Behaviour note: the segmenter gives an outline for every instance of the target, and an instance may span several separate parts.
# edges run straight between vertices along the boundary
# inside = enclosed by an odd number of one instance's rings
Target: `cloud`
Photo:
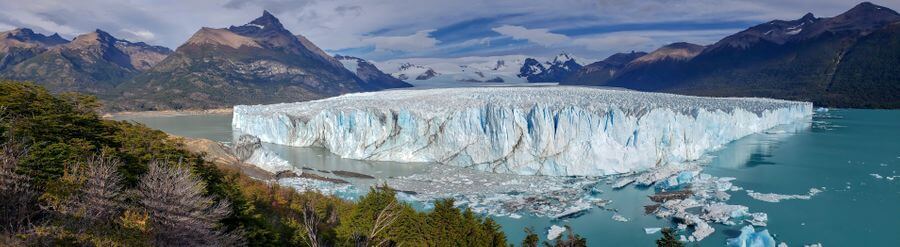
[[[644,51],[649,52],[664,45],[677,42],[686,42],[704,45],[711,44],[726,36],[740,31],[740,29],[715,29],[711,30],[690,30],[680,31],[658,30],[627,31],[606,33],[599,35],[575,38],[571,43],[574,45],[580,46],[599,55],[604,56],[619,52],[625,52],[633,50]]]
[[[565,42],[569,40],[567,36],[550,32],[549,29],[528,29],[522,26],[504,25],[503,26],[492,28],[492,30],[503,35],[511,37],[517,40],[524,40],[545,46],[549,46]]]
[[[434,47],[440,42],[436,39],[429,34],[435,30],[433,28],[428,30],[422,30],[407,36],[377,36],[364,39],[364,42],[369,43],[375,46],[376,51],[420,51]]]
[[[605,35],[605,36],[586,38],[580,38],[573,40],[573,44],[583,46],[587,49],[597,51],[607,51],[612,48],[617,49],[628,47],[635,47],[642,46],[653,41],[651,38],[642,36],[626,35],[619,36],[613,35]]]
[[[122,38],[148,41],[173,48],[179,46],[201,27],[225,27],[244,24],[259,16],[264,8],[275,14],[289,31],[305,36],[325,50],[355,49],[378,46],[380,50],[417,50],[413,52],[391,53],[378,59],[390,59],[394,56],[448,56],[501,55],[517,53],[532,55],[550,55],[562,49],[586,56],[602,56],[604,47],[623,47],[627,44],[638,44],[633,49],[641,49],[664,42],[682,40],[707,40],[714,36],[654,36],[647,33],[632,33],[627,37],[611,38],[608,34],[613,31],[639,31],[631,28],[638,25],[642,29],[702,29],[747,28],[748,23],[760,23],[773,19],[797,19],[808,11],[823,17],[838,15],[857,3],[844,0],[760,0],[756,1],[736,0],[571,0],[544,1],[498,0],[493,1],[473,0],[229,0],[130,0],[126,1],[104,0],[61,1],[57,0],[0,0],[0,28],[28,27],[45,34],[57,32],[68,38],[97,29],[108,30]],[[740,23],[733,26],[676,27],[677,23],[724,23]],[[456,30],[448,30],[449,25],[480,19],[491,21],[483,23],[473,22]],[[900,9],[900,1],[885,1],[878,3],[894,9]],[[354,54],[368,59],[369,53]],[[421,33],[422,30],[438,30],[432,33]],[[578,33],[565,31],[580,28]],[[492,42],[480,43],[486,37]],[[520,42],[506,37],[529,41]],[[409,40],[418,40],[425,43],[416,43]]]
[[[156,36],[154,33],[146,30],[137,30],[125,29],[121,29],[121,32],[125,33],[127,37],[124,38],[137,41],[142,41],[146,42],[155,40]]]

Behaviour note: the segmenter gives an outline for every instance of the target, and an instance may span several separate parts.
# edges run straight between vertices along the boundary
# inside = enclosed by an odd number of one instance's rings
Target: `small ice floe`
[[[644,228],[645,234],[649,235],[654,234],[655,234],[661,231],[661,228],[657,227],[652,227],[654,228]]]
[[[339,183],[308,178],[300,177],[294,177],[292,178],[285,178],[278,181],[280,185],[291,187],[301,192],[308,191],[315,191],[327,195],[333,195],[341,198],[350,200],[354,199],[360,195],[360,193],[356,187],[350,184],[344,183]]]
[[[816,112],[825,113],[823,112],[828,112],[829,110],[829,109],[824,107],[820,107],[816,109]]]
[[[613,220],[621,222],[628,222],[629,220],[629,219],[617,213],[615,213],[612,217]]]
[[[741,234],[737,237],[728,239],[726,243],[728,247],[743,247],[750,246],[771,247],[775,247],[776,243],[773,237],[769,234],[768,230],[755,231],[753,226],[748,225],[741,228]]]
[[[788,245],[784,242],[782,242],[778,244],[778,247],[788,247]]]
[[[817,188],[810,188],[808,194],[798,195],[789,195],[770,193],[759,193],[751,190],[747,190],[748,195],[753,198],[762,201],[776,203],[782,200],[791,200],[793,199],[808,200],[817,194],[822,192],[822,190]]]
[[[557,238],[563,233],[567,230],[566,229],[565,227],[561,227],[557,225],[552,225],[548,230],[547,235],[547,239],[549,240],[553,240]]]
[[[657,188],[664,189],[675,189],[690,183],[693,181],[695,176],[699,175],[699,171],[695,170],[691,171],[682,171],[675,175],[668,178],[662,181],[656,183]]]
[[[889,181],[892,181],[897,178],[900,178],[900,175],[888,176],[883,176],[879,174],[873,173],[872,174],[868,174],[870,175],[876,179],[885,179]]]
[[[804,247],[822,247],[824,246],[820,243],[813,243],[815,244],[804,245]]]
[[[630,177],[623,177],[618,179],[612,186],[613,189],[619,189],[623,188],[628,185],[634,182],[635,182],[635,177]]]
[[[658,182],[661,182],[670,178],[678,175],[686,171],[699,171],[700,167],[695,164],[688,163],[686,164],[682,164],[668,165],[656,168],[652,170],[639,174],[635,179],[636,184],[646,186],[648,186]],[[696,173],[691,173],[692,175],[696,175]]]
[[[514,219],[518,219],[522,218],[522,216],[518,214],[512,213],[511,215],[510,213],[508,217]]]

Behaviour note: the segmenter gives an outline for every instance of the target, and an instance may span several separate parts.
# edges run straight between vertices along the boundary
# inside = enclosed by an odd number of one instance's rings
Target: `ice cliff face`
[[[502,173],[553,175],[605,175],[644,170],[652,167],[698,159],[706,152],[746,135],[805,118],[812,114],[812,103],[752,98],[711,98],[575,87],[502,87],[498,88],[465,88],[389,91],[351,94],[322,100],[298,103],[234,107],[233,128],[241,132],[259,137],[260,141],[291,146],[321,146],[344,158],[404,162],[432,162]]]

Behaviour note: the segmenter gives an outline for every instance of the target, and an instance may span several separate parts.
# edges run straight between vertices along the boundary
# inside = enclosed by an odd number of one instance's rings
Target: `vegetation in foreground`
[[[454,207],[451,200],[438,201],[431,212],[416,212],[410,205],[398,201],[390,189],[373,189],[356,203],[312,192],[299,192],[247,177],[230,166],[217,166],[203,160],[201,156],[185,151],[178,140],[171,139],[164,133],[138,124],[101,119],[95,110],[100,106],[94,98],[76,94],[53,95],[40,87],[27,83],[0,82],[0,216],[0,241],[14,245],[71,245],[134,246],[160,245],[349,246],[507,246],[506,237],[494,220]]]

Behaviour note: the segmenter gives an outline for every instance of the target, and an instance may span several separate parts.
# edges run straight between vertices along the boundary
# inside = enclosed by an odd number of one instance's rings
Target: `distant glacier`
[[[344,158],[368,160],[407,162],[432,162],[500,173],[563,176],[599,176],[646,170],[653,167],[696,160],[706,153],[736,139],[777,126],[809,118],[813,112],[812,103],[756,98],[712,98],[579,87],[499,87],[495,88],[457,88],[414,90],[399,90],[351,94],[309,102],[234,107],[232,127],[240,132],[258,137],[263,142],[300,147],[321,146]]]

